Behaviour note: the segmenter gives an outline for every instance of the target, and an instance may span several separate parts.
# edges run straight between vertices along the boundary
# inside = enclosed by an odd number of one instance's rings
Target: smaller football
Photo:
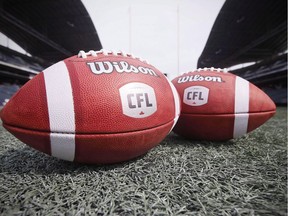
[[[49,155],[62,159],[75,162],[101,164],[121,162],[142,155],[161,142],[172,129],[180,115],[180,103],[178,94],[172,83],[155,67],[143,60],[127,53],[101,50],[88,52],[80,51],[79,54],[63,60],[47,68],[27,83],[14,95],[1,111],[1,119],[5,128],[21,141],[34,148]]]
[[[240,77],[221,69],[207,68],[189,72],[175,78],[172,82],[176,88],[179,94],[182,106],[181,114],[177,123],[173,130],[176,133],[185,137],[198,140],[223,141],[239,137],[255,129],[264,123],[275,114],[276,108],[274,103],[264,92],[254,85],[246,80]]]

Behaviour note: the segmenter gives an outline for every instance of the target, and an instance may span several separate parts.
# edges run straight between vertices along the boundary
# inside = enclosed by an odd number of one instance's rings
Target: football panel
[[[156,76],[152,75],[138,73],[138,74],[131,73],[123,74],[116,72],[111,74],[100,76],[93,75],[87,68],[86,62],[82,58],[81,62],[67,64],[62,61],[57,63],[46,69],[21,88],[18,92],[7,104],[1,111],[1,117],[4,123],[22,128],[48,132],[52,131],[56,132],[81,133],[98,133],[134,131],[154,127],[168,122],[175,118],[175,106],[172,106],[174,99],[172,91],[164,75],[159,72],[154,68]],[[157,102],[157,111],[150,116],[140,119],[135,119],[124,115],[122,110],[119,89],[125,84],[137,81],[141,82],[144,81],[155,90]],[[139,99],[141,103],[150,105],[151,103],[147,95],[143,95]],[[139,63],[144,67],[146,64],[135,59],[131,59],[135,64]],[[114,57],[115,61],[119,61],[124,57]],[[146,79],[150,76],[156,79]],[[88,75],[84,73],[84,66]],[[107,86],[107,81],[112,83]],[[113,88],[115,93],[110,93]],[[126,75],[124,81],[122,75]],[[138,103],[133,100],[134,105]],[[86,77],[84,81],[81,78]],[[75,71],[76,66],[78,72]]]
[[[250,82],[251,95],[250,93],[249,111],[252,113],[259,112],[274,111],[275,113],[276,109],[276,105],[268,95],[256,86],[251,83]]]
[[[75,57],[65,60],[70,76],[74,98],[75,119],[76,127],[76,133],[107,133],[135,131],[150,128],[167,123],[175,118],[175,107],[170,105],[174,100],[172,91],[164,75],[155,68],[140,61],[132,58],[125,58],[122,56],[106,56],[102,57],[82,59]],[[150,94],[145,94],[134,95],[132,89],[128,99],[131,104],[131,110],[135,108],[143,107],[145,112],[145,107],[153,105],[157,106],[157,110],[150,115],[144,118],[134,118],[126,115],[123,106],[124,101],[120,89],[127,87],[133,82],[139,91],[143,86],[137,86],[138,82],[152,88],[155,94],[157,104],[153,104],[153,98]],[[132,72],[128,73],[124,72],[120,73],[116,71],[109,73],[96,74],[91,71],[87,64],[99,64],[105,62],[106,66],[110,64],[119,65],[122,60],[136,67],[148,67],[154,71],[157,76],[153,75]]]
[[[49,131],[49,122],[45,88],[44,79],[43,73],[40,73],[31,80],[24,85],[9,101],[3,108],[1,111],[1,118],[3,122],[8,125],[17,127],[22,128],[29,128],[33,130]]]
[[[206,72],[193,72],[183,75],[172,80],[173,83],[176,87],[181,97],[183,106],[182,113],[186,113],[212,114],[245,113],[250,112],[248,113],[271,111],[276,109],[274,102],[260,89],[248,81],[231,73],[221,73],[205,71]],[[201,77],[209,78],[210,81],[201,80]]]
[[[178,121],[173,130],[176,133],[182,136],[190,139],[201,140],[206,140],[217,141],[228,140],[233,138],[234,119],[234,115],[214,115],[216,116],[210,115],[201,115],[181,114]],[[225,118],[225,120],[222,119]]]
[[[262,125],[272,117],[273,117],[276,112],[277,111],[270,111],[266,112],[252,113],[249,116],[249,121],[247,130],[248,132],[252,131]]]
[[[88,163],[104,163],[102,164],[110,163],[114,163],[129,160],[142,155],[160,143],[167,135],[171,129],[174,122],[169,123],[155,128],[145,130],[132,132],[112,134],[86,135],[76,135],[76,150],[75,161],[79,162]]]
[[[221,114],[234,113],[235,101],[235,84],[236,76],[228,73],[204,72],[193,72],[183,75],[172,80],[172,82],[175,86],[178,92],[181,99],[182,105],[182,109],[181,113],[192,114]],[[205,82],[205,79],[210,80]],[[200,78],[203,77],[203,80]]]
[[[7,125],[5,124],[3,124],[4,128],[12,134],[21,141],[31,147],[46,154],[51,155],[50,140],[50,134],[46,132],[42,132],[30,130],[28,130]]]
[[[270,112],[252,113],[231,114],[221,115],[203,115],[181,114],[179,119],[173,131],[178,134],[188,138],[194,139],[205,140],[218,141],[227,140],[239,137],[245,134],[254,130],[263,124],[275,114],[275,110]]]

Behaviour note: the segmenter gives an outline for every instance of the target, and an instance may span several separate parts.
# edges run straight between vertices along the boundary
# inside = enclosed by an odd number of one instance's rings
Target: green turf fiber
[[[279,107],[275,117],[253,132],[238,139],[220,143],[193,141],[186,140],[172,133],[158,146],[143,156],[134,160],[120,164],[107,166],[98,166],[75,164],[50,157],[26,146],[0,127],[0,215],[116,215],[277,215],[287,215],[287,107]]]

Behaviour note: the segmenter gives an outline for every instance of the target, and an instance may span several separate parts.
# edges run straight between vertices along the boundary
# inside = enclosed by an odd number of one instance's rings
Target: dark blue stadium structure
[[[86,50],[94,49],[95,50],[102,47],[95,28],[89,15],[81,0],[59,0],[55,1],[47,0],[31,0],[27,1],[19,0],[1,0],[0,7],[0,31],[22,47],[26,51],[35,57],[40,58],[52,63],[78,53],[79,49]]]
[[[243,0],[239,1],[235,0],[226,0],[214,24],[204,49],[198,60],[198,67],[215,67],[226,68],[240,64],[253,62],[256,64],[236,70],[232,70],[232,72],[247,79],[267,92],[277,104],[287,104],[287,0],[281,0],[276,1],[266,0]]]
[[[100,50],[102,46],[94,25],[88,13],[81,0],[59,0],[55,1],[47,0],[31,0],[27,1],[19,0],[0,0],[0,32],[15,42],[32,56],[31,57],[12,50],[6,47],[0,46],[0,96],[0,107],[3,101],[3,89],[9,88],[8,83],[24,84],[26,82],[42,70],[56,62],[76,54],[81,50]],[[15,88],[13,86],[9,92],[15,92]],[[7,97],[12,95],[9,93]]]

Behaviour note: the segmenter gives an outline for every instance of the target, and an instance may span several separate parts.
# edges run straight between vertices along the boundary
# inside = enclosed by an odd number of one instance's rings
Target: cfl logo
[[[149,101],[149,97],[148,93],[129,93],[131,94],[127,94],[128,105],[130,109],[145,107],[151,107],[154,105]]]
[[[143,83],[134,82],[125,85],[120,88],[119,90],[122,106],[122,110],[124,115],[135,118],[144,118],[149,116],[153,114],[153,113],[157,111],[157,105],[156,98],[154,90],[151,86],[148,85]]]
[[[183,98],[183,102],[188,105],[193,106],[201,106],[207,103],[208,102],[209,90],[208,88],[201,86],[191,86],[193,87],[189,87],[184,90]]]

